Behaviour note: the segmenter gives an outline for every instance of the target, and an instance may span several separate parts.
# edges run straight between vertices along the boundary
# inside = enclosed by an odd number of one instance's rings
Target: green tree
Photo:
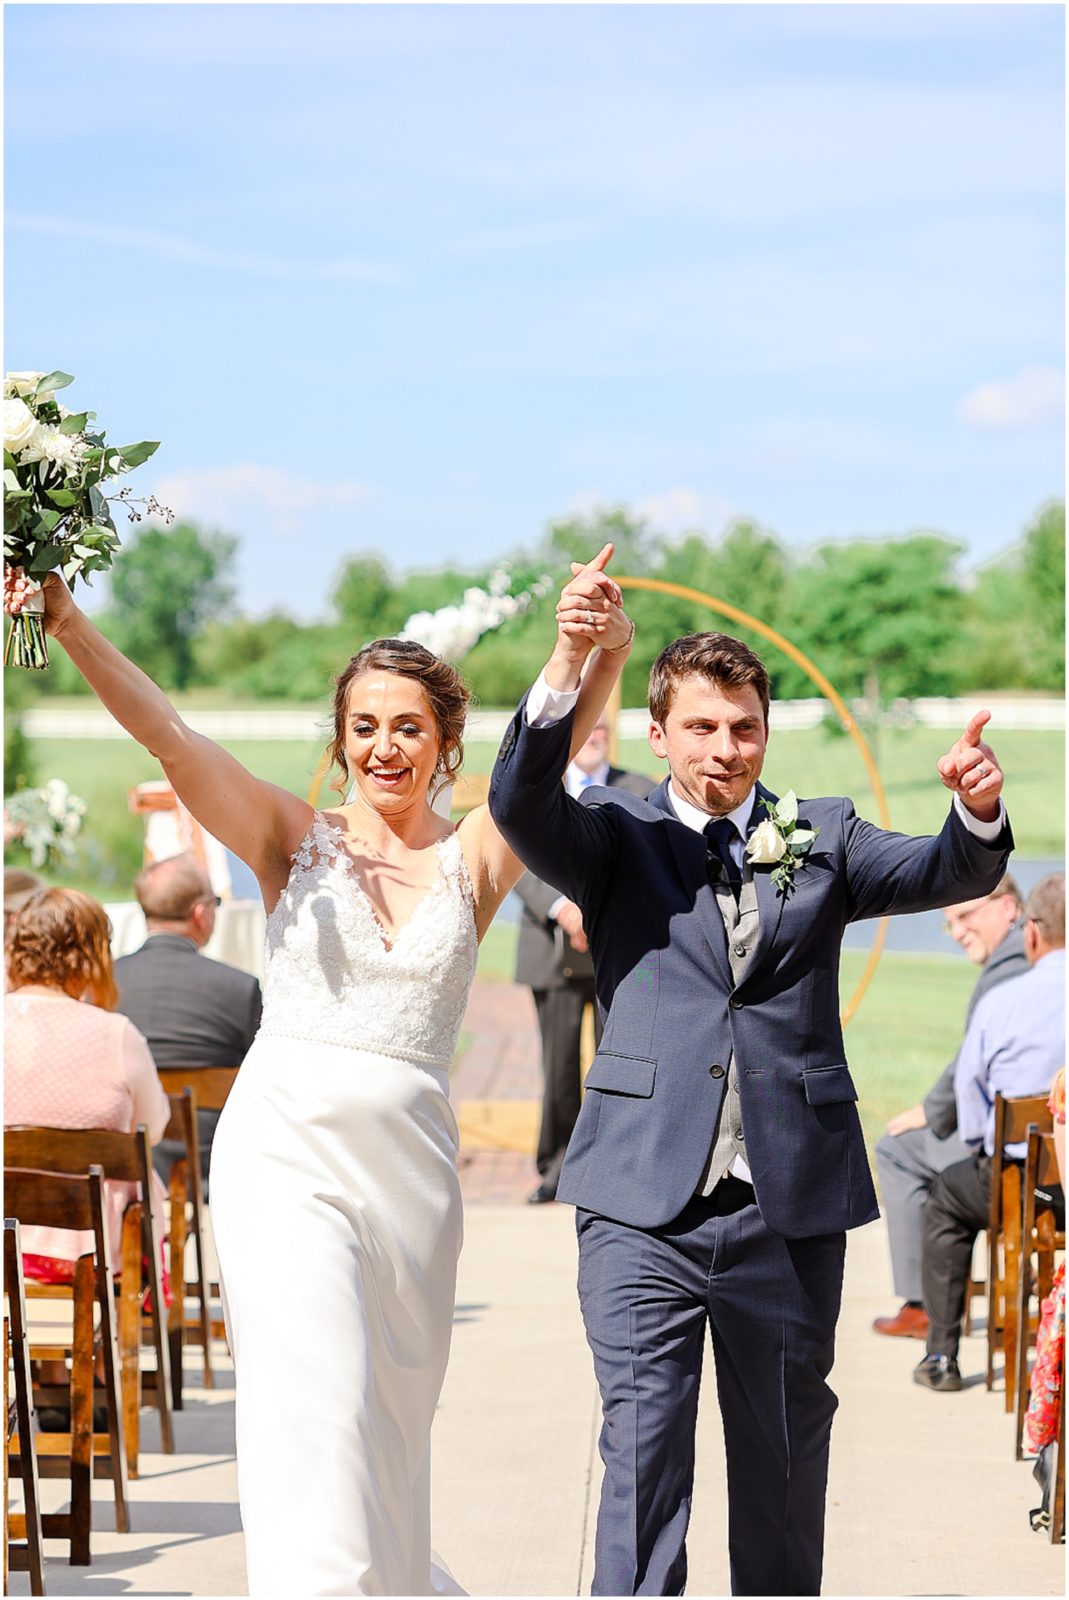
[[[376,554],[366,553],[351,557],[343,564],[331,594],[331,605],[351,641],[351,654],[370,640],[387,635],[402,625],[405,619],[395,620],[398,607],[396,587],[385,562]]]
[[[1041,512],[1018,545],[986,564],[975,574],[968,599],[965,642],[961,653],[960,682],[964,689],[1037,688],[1051,691],[1065,687],[1065,551],[1064,504],[1052,503]]]
[[[817,664],[843,696],[860,695],[872,674],[877,676],[881,698],[949,693],[954,691],[964,634],[964,604],[954,568],[963,546],[936,534],[917,534],[901,538],[824,545],[795,573],[784,633]],[[814,689],[801,669],[788,662],[781,673],[780,694],[810,695]]]
[[[1065,688],[1065,588],[1066,568],[1064,503],[1054,503],[1044,508],[1025,535],[1022,568],[1022,578],[1026,607],[1022,620],[1026,623],[1029,640],[1028,669],[1030,685],[1041,688]]]
[[[147,523],[120,551],[111,573],[111,597],[105,628],[115,643],[163,687],[184,689],[194,680],[195,660],[194,641],[205,624],[226,612],[234,592],[229,578],[237,540],[219,533],[205,533],[192,524],[182,522],[169,530]]]

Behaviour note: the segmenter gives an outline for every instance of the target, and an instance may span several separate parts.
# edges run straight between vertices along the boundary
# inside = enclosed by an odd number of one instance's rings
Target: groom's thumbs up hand
[[[981,735],[991,716],[990,711],[982,710],[974,714],[962,735],[936,765],[943,784],[960,797],[963,804],[981,820],[994,821],[999,813],[999,801],[1005,777],[992,748],[983,741]]]

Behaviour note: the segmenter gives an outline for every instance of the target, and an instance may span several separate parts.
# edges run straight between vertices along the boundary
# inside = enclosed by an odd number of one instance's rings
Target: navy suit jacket
[[[978,841],[952,810],[939,836],[917,838],[882,830],[857,816],[848,798],[800,800],[799,826],[820,827],[819,835],[786,897],[772,884],[769,868],[754,869],[760,924],[758,944],[737,986],[731,974],[724,923],[708,877],[705,839],[674,817],[664,782],[646,801],[618,789],[592,788],[573,801],[560,783],[571,738],[571,717],[543,730],[528,727],[522,705],[504,737],[492,776],[489,803],[496,825],[529,869],[580,905],[594,963],[596,992],[606,1024],[558,1187],[558,1198],[629,1225],[655,1229],[675,1218],[693,1195],[705,1170],[732,1050],[736,1061],[747,1156],[761,1213],[769,1228],[787,1237],[810,1237],[864,1224],[879,1215],[839,1018],[839,964],[842,933],[851,920],[929,909],[990,893],[1004,871],[1013,839],[1008,824],[994,846]]]

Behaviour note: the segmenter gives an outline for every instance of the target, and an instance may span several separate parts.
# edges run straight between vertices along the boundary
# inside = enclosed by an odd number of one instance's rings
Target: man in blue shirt
[[[995,1096],[999,1092],[1008,1098],[1044,1093],[1065,1060],[1065,882],[1063,873],[1044,878],[1027,897],[1024,930],[1025,951],[1031,970],[985,995],[975,1009],[956,1063],[955,1088],[960,1136],[975,1151],[970,1158],[947,1168],[935,1181],[926,1206],[923,1264],[924,1297],[929,1323],[926,1355],[914,1372],[914,1381],[935,1391],[956,1391],[964,1386],[957,1359],[967,1280],[976,1235],[987,1225],[990,1205]],[[1008,1159],[1023,1161],[1025,1146],[1016,1143],[1003,1152]]]

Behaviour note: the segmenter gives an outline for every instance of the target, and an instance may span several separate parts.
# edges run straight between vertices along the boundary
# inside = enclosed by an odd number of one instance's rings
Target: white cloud
[[[698,529],[708,533],[718,532],[736,512],[729,502],[717,496],[706,494],[691,487],[677,486],[639,500],[633,509],[657,529],[670,533],[678,533]]]
[[[610,495],[595,489],[582,490],[570,499],[564,514],[569,517],[593,517],[602,511],[622,505],[637,517],[645,519],[656,531],[675,534],[698,530],[711,535],[717,534],[738,514],[736,508],[724,498],[686,486],[676,486],[656,493],[632,498],[620,494]]]
[[[1063,413],[1065,400],[1064,375],[1052,367],[1039,367],[1024,370],[1011,378],[979,385],[968,392],[959,403],[959,415],[970,427],[995,429],[1025,427],[1055,418]]]
[[[219,469],[193,470],[166,477],[155,486],[156,497],[181,517],[189,517],[225,530],[287,536],[314,531],[310,523],[310,514],[337,511],[363,504],[375,497],[372,488],[356,481],[328,482],[305,480],[275,468],[245,463]]]
[[[383,264],[357,258],[291,259],[261,253],[251,253],[222,249],[193,240],[154,230],[119,227],[90,221],[19,212],[8,215],[9,226],[20,232],[86,239],[168,260],[284,281],[353,281],[386,282],[396,277],[395,272]]]

